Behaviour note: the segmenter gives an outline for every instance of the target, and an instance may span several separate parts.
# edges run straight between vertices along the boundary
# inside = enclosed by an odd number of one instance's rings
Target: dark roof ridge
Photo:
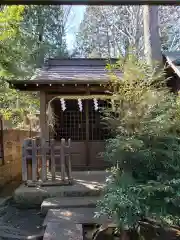
[[[118,58],[76,58],[64,57],[60,58],[62,57],[55,57],[53,58],[49,58],[46,60],[118,60]]]
[[[116,58],[82,58],[51,58],[47,59],[44,65],[45,68],[48,68],[52,66],[95,66],[105,66],[108,62],[111,63],[116,63],[118,59]]]

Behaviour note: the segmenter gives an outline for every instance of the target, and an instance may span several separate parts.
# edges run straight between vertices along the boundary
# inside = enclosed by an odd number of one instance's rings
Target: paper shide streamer
[[[83,108],[82,101],[81,99],[78,99],[78,103],[79,109],[82,113]]]
[[[61,107],[64,112],[66,109],[66,104],[64,99],[62,98],[60,99],[61,103]]]
[[[97,99],[93,99],[94,103],[94,107],[97,112],[98,109],[98,103]]]

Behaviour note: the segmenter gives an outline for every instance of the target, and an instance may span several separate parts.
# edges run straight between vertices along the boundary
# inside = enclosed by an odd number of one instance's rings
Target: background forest
[[[78,14],[74,6],[39,6],[30,5],[28,6],[0,6],[0,49],[1,54],[0,63],[0,110],[6,120],[9,120],[9,127],[15,127],[22,122],[25,113],[32,113],[39,109],[38,93],[20,93],[9,88],[5,80],[10,78],[13,79],[29,79],[42,64],[50,57],[68,57],[72,58],[77,57],[93,58],[100,57],[117,57],[120,55],[126,56],[128,50],[130,46],[135,49],[135,53],[139,59],[144,58],[143,18],[142,6],[88,6],[82,9],[84,16],[73,31],[75,15]],[[159,23],[161,43],[162,50],[170,51],[179,50],[180,32],[179,26],[180,22],[180,6],[160,6],[158,10],[159,12]],[[70,34],[72,39],[72,45],[70,39]],[[67,45],[69,41],[71,48]]]

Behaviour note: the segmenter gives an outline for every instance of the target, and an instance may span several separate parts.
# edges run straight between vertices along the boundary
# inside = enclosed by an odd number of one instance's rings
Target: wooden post
[[[86,164],[88,167],[90,162],[89,153],[89,104],[88,100],[85,100],[85,106],[86,122]]]
[[[47,171],[46,156],[46,143],[44,138],[42,138],[41,141],[41,148],[42,162],[41,173],[41,177],[43,182],[47,180]]]
[[[37,155],[36,140],[34,139],[32,139],[32,181],[37,181]]]
[[[40,172],[41,168],[41,159],[40,152],[41,154],[40,143],[41,145],[40,138],[39,137],[35,137],[36,150],[38,151],[36,151],[37,155],[37,180],[38,180],[42,177],[40,176],[41,174]]]
[[[61,164],[60,162],[61,166],[61,178],[64,182],[65,178],[65,150],[64,152],[65,148],[65,139],[61,139],[61,149],[60,158]]]
[[[24,140],[22,148],[22,181],[27,181],[27,168],[26,153],[26,148],[27,144],[26,140]]]
[[[48,129],[46,118],[47,118],[46,115],[46,93],[44,91],[40,91],[40,124],[41,138],[43,138],[47,140],[49,139],[48,134],[49,133],[48,131],[49,127]]]
[[[48,165],[49,163],[48,172],[51,172],[51,165],[52,167],[51,160],[51,143],[50,134],[47,136],[49,137],[48,144],[48,155],[49,157],[48,162],[49,162]]]
[[[44,91],[40,91],[40,133],[41,139],[40,143],[41,147],[42,163],[41,170],[41,177],[42,181],[46,181],[47,179],[47,173],[46,156],[46,140],[48,140],[47,131],[48,133],[48,128],[46,122],[46,93]]]
[[[72,179],[72,175],[71,160],[71,139],[68,139],[68,152],[69,150],[68,159],[68,175],[70,181]]]
[[[27,148],[26,149],[26,153],[29,157],[27,158],[26,156],[27,162],[27,168],[28,180],[32,180],[32,140],[33,139],[30,138],[26,139],[26,146],[27,147],[30,148],[28,151]]]
[[[51,139],[50,142],[50,157],[51,161],[50,164],[51,162],[51,167],[52,181],[55,181],[56,177],[55,168],[55,159],[54,150],[54,146],[55,142],[54,144],[54,139]]]

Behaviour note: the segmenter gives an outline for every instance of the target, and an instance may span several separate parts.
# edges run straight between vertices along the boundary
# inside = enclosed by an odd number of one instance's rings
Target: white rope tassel
[[[98,109],[98,103],[97,99],[94,99],[94,106],[96,112]]]
[[[65,101],[63,98],[60,99],[61,103],[61,107],[64,112],[66,110],[66,106]]]
[[[81,99],[78,99],[78,103],[79,109],[82,113],[83,108],[82,101]]]

